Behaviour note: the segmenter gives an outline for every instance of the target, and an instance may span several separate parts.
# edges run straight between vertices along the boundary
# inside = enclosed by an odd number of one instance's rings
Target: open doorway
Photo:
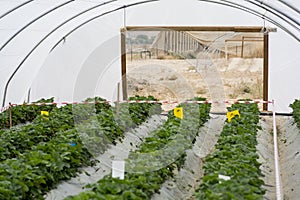
[[[185,100],[194,96],[201,96],[211,100],[238,99],[244,98],[268,100],[268,31],[261,27],[127,27],[121,29],[123,92],[124,97],[136,95],[152,95],[161,100]],[[260,109],[267,110],[267,103]]]

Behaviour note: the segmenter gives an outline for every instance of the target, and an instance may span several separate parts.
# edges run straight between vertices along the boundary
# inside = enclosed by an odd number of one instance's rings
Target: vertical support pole
[[[225,60],[227,64],[228,58],[228,49],[226,41],[225,42]]]
[[[120,108],[119,104],[120,100],[120,82],[118,82],[117,87],[117,97],[116,110],[117,114],[119,114]]]
[[[268,56],[269,48],[269,37],[268,33],[264,33],[264,38],[263,42],[264,42],[263,48],[264,48],[263,67],[263,99],[264,101],[268,101],[268,68],[268,63],[269,63],[268,59],[269,55]],[[269,104],[265,103],[263,105],[263,110],[267,111],[268,109],[268,105]]]
[[[183,36],[183,52],[186,52],[186,37],[187,39],[186,34],[184,31]]]
[[[125,29],[121,29],[121,75],[122,85],[123,99],[126,100],[127,98],[127,88],[126,71],[126,31]]]
[[[164,53],[166,56],[167,52],[167,33],[168,32],[164,31],[164,38],[165,36],[164,45]]]
[[[242,36],[242,41],[241,54],[241,58],[243,58],[244,50],[244,36]]]
[[[174,32],[172,31],[170,31],[170,48],[169,48],[171,53],[172,51],[173,53],[173,48],[174,40],[173,42],[174,38]]]
[[[168,55],[171,50],[171,31],[168,31],[168,38],[167,36],[168,39],[167,48],[168,46],[167,51],[168,49],[167,53]]]
[[[175,38],[175,39],[174,43],[175,47],[174,49],[177,54],[178,50],[178,33],[176,30],[174,34]]]
[[[31,102],[30,101],[31,87],[28,91],[27,99],[27,103]]]
[[[12,107],[10,102],[9,104],[9,115],[10,129],[12,126]]]
[[[183,51],[183,34],[181,30],[179,33],[179,52],[182,53]]]

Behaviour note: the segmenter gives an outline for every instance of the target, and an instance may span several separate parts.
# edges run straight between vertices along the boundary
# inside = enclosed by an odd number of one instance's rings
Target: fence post
[[[9,104],[9,117],[10,129],[12,126],[12,107],[10,102]]]
[[[120,98],[120,82],[118,82],[117,87],[117,98],[116,109],[116,113],[119,114],[120,110],[120,104],[119,106]]]

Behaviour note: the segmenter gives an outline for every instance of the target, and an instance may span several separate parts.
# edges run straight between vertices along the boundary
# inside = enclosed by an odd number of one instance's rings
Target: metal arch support
[[[117,11],[125,8],[134,6],[139,5],[146,3],[157,2],[161,0],[147,0],[145,1],[139,2],[126,5],[124,5],[120,7],[114,9],[103,13],[95,16],[80,24],[76,27],[70,31],[59,40],[52,48],[50,52],[61,42],[67,37],[73,33],[75,31],[81,27],[85,25],[94,20],[106,15]]]
[[[203,2],[213,3],[230,7],[241,10],[256,16],[264,19],[275,25],[280,28],[285,32],[287,33],[299,42],[300,42],[300,38],[290,31],[283,25],[275,21],[269,17],[267,17],[255,10],[249,8],[245,6],[224,0],[220,0],[223,2],[221,2],[214,0],[197,0]]]
[[[198,1],[214,3],[231,7],[244,11],[259,17],[264,18],[268,21],[275,25],[279,27],[293,37],[298,41],[300,42],[300,38],[299,38],[282,25],[279,23],[268,17],[263,16],[263,14],[259,13],[259,12],[252,9],[248,8],[245,6],[224,0],[220,0],[227,3],[218,2],[211,0],[198,0]],[[59,43],[63,41],[67,37],[73,33],[75,31],[86,24],[92,21],[105,15],[119,10],[124,8],[133,6],[141,4],[159,1],[160,0],[149,0],[147,1],[139,2],[123,6],[106,12],[96,16],[84,22],[73,29],[61,38],[52,48],[50,52],[54,50]]]
[[[296,12],[300,14],[300,9],[297,8],[291,5],[283,0],[278,0],[279,2],[285,5],[290,8]]]
[[[60,27],[69,21],[82,14],[91,10],[92,9],[87,9],[89,10],[84,11],[80,14],[78,14],[70,19],[64,22],[53,30],[42,39],[26,56],[18,66],[10,77],[5,86],[3,97],[2,107],[6,106],[5,105],[6,97],[9,84],[14,76],[20,68],[22,65],[33,52],[42,42]],[[120,10],[124,8],[133,6],[146,3],[160,1],[158,0],[147,0],[149,1],[145,1],[131,4],[124,6],[119,7],[115,9],[109,11],[96,16],[90,19],[79,25],[73,29],[60,39],[54,46],[51,50],[50,52],[62,41],[69,35],[84,25],[96,19],[113,12]],[[103,3],[99,5],[94,7],[94,8],[103,5],[107,4],[108,3]],[[107,2],[110,3],[116,0],[111,0],[113,1]]]
[[[237,8],[239,9],[239,7],[244,9],[240,9],[246,11],[252,11],[248,13],[254,14],[255,12],[255,15],[264,19],[265,19],[275,25],[279,27],[290,35],[294,37],[296,40],[300,42],[300,38],[298,37],[290,31],[283,25],[282,25],[271,18],[266,16],[263,14],[257,11],[237,3],[232,2],[227,0],[220,0],[227,3],[226,5],[229,6],[233,5]],[[277,14],[272,11],[268,9],[269,12],[278,17],[290,25],[294,28],[299,30],[299,28],[294,25],[283,18]],[[256,6],[260,8],[262,8],[266,10],[266,8],[257,4],[254,4]],[[253,4],[253,3],[248,0],[244,0],[246,1]],[[216,3],[215,0],[214,2]]]
[[[284,13],[267,4],[262,1],[256,0],[245,0],[245,1],[254,5],[267,11],[271,13],[277,17],[284,21],[299,31],[299,28],[278,14],[284,15],[283,16],[285,17],[294,23],[295,23],[298,25],[300,25],[297,21]],[[227,2],[226,3],[238,6],[254,11],[254,10],[247,7],[248,6],[243,6],[242,4],[231,2],[233,1],[223,0],[219,0],[225,2]],[[286,5],[295,11],[300,14],[299,11],[300,10],[297,10],[289,4],[285,2],[283,3]],[[282,3],[284,2],[283,1],[279,1]],[[263,16],[261,13],[259,14]],[[258,13],[260,12],[255,11]],[[265,6],[262,6],[263,5]]]
[[[271,13],[279,18],[283,20],[294,28],[298,30],[299,32],[300,30],[299,28],[300,24],[299,22],[298,22],[293,18],[280,11],[279,10],[272,7],[262,2],[260,3],[265,6],[259,6],[259,4],[248,0],[246,1],[252,4],[260,7]],[[285,18],[281,17],[283,16],[285,17],[294,23],[298,25],[298,26],[295,25],[291,23],[287,20]],[[254,1],[258,2],[256,0]],[[279,15],[283,15],[281,16]],[[271,9],[273,10],[270,10]]]
[[[34,19],[27,24],[16,32],[12,37],[11,37],[1,46],[0,51],[2,51],[7,44],[12,40],[20,33],[32,24],[37,21],[41,18],[52,12],[57,9],[62,7],[76,0],[67,0],[69,1],[65,2],[64,3],[57,6],[51,9],[39,16]]]
[[[67,20],[62,23],[50,32],[41,40],[37,43],[34,47],[24,58],[18,66],[14,71],[8,80],[5,86],[3,97],[2,107],[6,106],[5,105],[6,97],[9,84],[14,76],[31,54],[36,50],[38,46],[52,34],[61,27],[70,21],[79,16],[91,10],[109,3],[111,3],[118,0],[110,0],[112,1],[102,3],[92,7],[86,10],[79,13]]]
[[[268,21],[275,25],[279,27],[290,35],[298,41],[300,42],[300,38],[291,32],[284,26],[279,23],[268,17],[263,16],[263,14],[259,13],[259,12],[242,5],[231,2],[229,2],[225,0],[220,0],[224,2],[218,2],[211,0],[197,0],[203,2],[208,2],[218,4],[235,8],[249,13],[259,17],[264,18]],[[81,27],[86,24],[98,18],[108,14],[119,10],[124,8],[133,6],[146,3],[155,2],[160,1],[158,0],[149,0],[147,1],[139,2],[123,6],[109,11],[101,14],[90,19],[81,24],[69,32],[57,42],[51,50],[51,51],[62,41],[68,36]],[[11,76],[9,80],[6,85],[3,100],[3,106],[5,105],[5,101],[7,90],[9,83],[18,70],[25,61],[34,50],[51,34],[60,27],[60,26],[55,29],[39,42],[23,60],[19,65],[18,67]],[[65,24],[64,22],[61,26]]]
[[[282,15],[284,16],[298,25],[300,25],[300,23],[292,17],[283,12],[267,3],[266,3],[262,1],[254,0],[255,1],[272,9],[276,12],[277,12]],[[300,14],[300,10],[296,8],[288,3],[284,1],[279,1],[279,2],[288,7],[298,14]]]
[[[24,6],[33,1],[34,0],[30,0],[25,2],[21,4],[20,4],[17,6],[8,11],[2,15],[0,16],[0,20],[11,13],[20,8]]]

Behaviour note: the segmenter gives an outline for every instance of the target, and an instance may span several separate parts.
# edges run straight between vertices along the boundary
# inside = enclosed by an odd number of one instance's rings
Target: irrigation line
[[[273,106],[273,134],[274,152],[274,158],[275,170],[276,194],[276,198],[277,200],[281,200],[282,198],[282,192],[280,176],[279,158],[278,149],[277,134],[276,123],[276,119],[275,108],[274,99],[272,104]]]

